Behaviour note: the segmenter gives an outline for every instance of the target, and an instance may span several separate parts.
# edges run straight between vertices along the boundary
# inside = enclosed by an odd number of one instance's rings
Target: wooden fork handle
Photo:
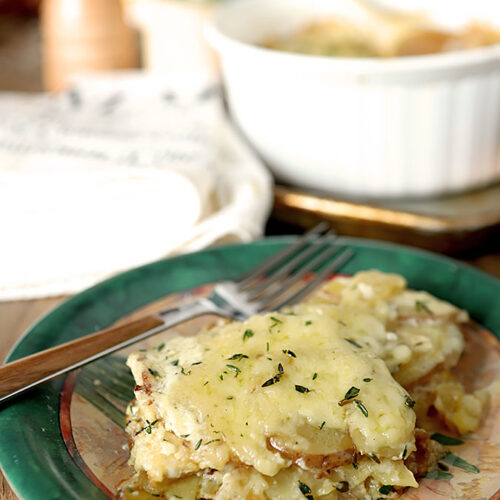
[[[135,337],[139,334],[150,331],[160,330],[164,328],[164,322],[160,316],[148,316],[120,326],[106,329],[31,355],[0,367],[0,402],[5,400],[14,395],[13,392],[25,387],[30,388],[33,383],[46,381],[70,370],[79,362],[97,356],[107,349]]]

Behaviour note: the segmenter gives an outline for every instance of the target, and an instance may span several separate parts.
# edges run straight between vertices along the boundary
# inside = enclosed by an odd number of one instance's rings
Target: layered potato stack
[[[443,424],[456,434],[470,433],[478,427],[487,401],[486,392],[467,393],[451,372],[465,347],[460,325],[468,321],[467,313],[424,292],[408,291],[403,277],[369,270],[350,277],[335,277],[304,302],[279,312],[253,316],[244,322],[222,322],[191,337],[177,337],[150,350],[131,353],[128,362],[136,381],[136,400],[129,406],[127,431],[131,440],[131,462],[137,473],[123,489],[124,498],[164,498],[234,500],[284,500],[398,497],[407,487],[418,487],[417,480],[443,455],[443,447],[428,438],[430,429]]]

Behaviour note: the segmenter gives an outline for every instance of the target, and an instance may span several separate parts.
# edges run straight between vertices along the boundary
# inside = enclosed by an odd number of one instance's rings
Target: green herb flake
[[[315,380],[317,378],[318,374],[315,372],[312,377],[312,380]]]
[[[326,421],[323,421],[319,428],[321,431],[323,428],[326,423]]]
[[[279,363],[278,366],[278,372],[281,376],[284,372],[284,371],[283,367],[281,363]]]
[[[196,444],[194,448],[194,450],[198,450],[200,447],[202,443],[202,439],[200,439]]]
[[[425,311],[427,314],[433,314],[429,307],[427,306],[425,302],[418,300],[415,303],[415,308],[417,312]]]
[[[269,348],[270,346],[269,342],[266,342],[266,351],[269,352]]]
[[[368,411],[362,402],[358,400],[354,400],[354,402],[356,405],[360,410],[365,417],[368,417]]]
[[[189,433],[187,434],[180,435],[180,437],[185,438],[189,437],[191,435]]]
[[[158,421],[157,419],[152,422],[151,422],[148,420],[146,420],[147,425],[141,429],[135,434],[136,436],[140,434],[141,432],[146,431],[147,434],[151,434],[152,432],[152,428]]]
[[[358,469],[357,458],[358,458],[357,456],[357,452],[354,452],[353,456],[352,463],[354,469]]]
[[[205,443],[204,442],[204,446],[206,446],[212,443],[220,441],[220,439],[218,438],[214,439],[213,439]]]
[[[202,361],[197,361],[199,362],[195,362],[190,365],[192,366],[196,366],[202,364]]]
[[[384,485],[379,488],[379,493],[380,493],[384,495],[388,495],[392,490],[392,485]]]
[[[160,351],[164,349],[165,345],[165,343],[162,343],[155,348],[159,351]]]
[[[433,433],[429,438],[443,445],[451,446],[460,445],[464,444],[464,441],[454,437],[444,435],[440,433]]]
[[[452,474],[448,472],[442,471],[438,469],[434,469],[425,473],[423,477],[430,479],[439,480],[444,480],[453,478],[453,474]]]
[[[205,386],[210,382],[208,380],[204,382],[206,383],[202,384]]]
[[[291,357],[296,358],[296,354],[292,351],[288,349],[284,349],[281,351],[285,354],[286,354]]]
[[[280,319],[273,316],[270,316],[270,319],[274,322],[280,324],[278,323],[282,323],[282,319],[281,321]]]
[[[279,381],[279,377],[278,379],[276,376],[274,376],[263,383],[261,387],[267,387],[276,383]]]
[[[235,365],[227,364],[226,367],[230,370],[236,373],[235,377],[236,376],[241,373],[241,370],[237,367]]]
[[[442,460],[442,461],[450,465],[472,473],[479,473],[480,469],[474,465],[471,464],[465,460],[457,456],[452,453],[447,454]]]
[[[299,489],[304,496],[309,500],[314,500],[314,498],[312,494],[312,492],[309,486],[299,480],[298,483]]]
[[[170,363],[174,366],[178,366],[179,362],[179,359],[177,359],[173,361]]]
[[[359,395],[360,389],[356,387],[352,386],[346,393],[343,400],[339,401],[338,406],[343,406],[348,403]]]
[[[358,348],[362,348],[362,345],[361,345],[354,340],[350,338],[343,338],[352,345]]]
[[[229,360],[237,360],[239,361],[245,358],[249,359],[248,358],[248,356],[244,354],[240,353],[236,353],[238,354],[234,354],[230,357],[226,359]]]
[[[190,369],[189,371],[185,371],[184,367],[181,367],[181,373],[186,376],[190,375],[191,373]]]
[[[369,382],[373,380],[370,378],[364,378],[363,381],[368,383]]]
[[[413,408],[415,406],[416,402],[413,400],[407,395],[405,395],[405,403],[409,408]]]
[[[221,374],[220,373],[219,378],[222,382],[223,378],[223,375]]]
[[[313,322],[309,320],[305,322],[305,326],[310,326],[312,323]]]
[[[303,386],[299,385],[295,385],[295,390],[301,393],[306,393],[311,392],[311,390]]]
[[[127,490],[129,493],[133,493],[134,491],[135,490],[130,487],[128,487]]]
[[[150,368],[148,368],[148,370],[152,375],[156,377],[161,375],[159,373],[159,372]]]
[[[402,454],[402,459],[404,460],[407,454],[407,446],[405,446],[405,447]]]
[[[244,333],[242,339],[243,339],[243,343],[247,338],[250,338],[254,336],[254,332],[250,329],[246,329]]]

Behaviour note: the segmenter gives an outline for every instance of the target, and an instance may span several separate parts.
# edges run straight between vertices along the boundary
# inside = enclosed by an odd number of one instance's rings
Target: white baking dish
[[[317,18],[339,14],[354,18],[366,15],[350,0],[239,0],[227,3],[218,9],[208,30],[209,39],[220,55],[232,114],[244,133],[272,168],[278,179],[294,185],[346,194],[370,196],[424,196],[464,190],[490,183],[500,178],[500,45],[435,55],[385,59],[319,57],[286,53],[262,48],[256,45],[271,36],[290,32]],[[500,25],[500,3],[491,2],[489,21]],[[457,16],[458,2],[453,2],[454,19],[463,22],[467,15]]]

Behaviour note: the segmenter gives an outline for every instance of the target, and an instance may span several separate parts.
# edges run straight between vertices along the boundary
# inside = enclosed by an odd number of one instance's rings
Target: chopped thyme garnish
[[[245,358],[248,358],[248,356],[244,354],[240,353],[238,353],[233,355],[230,357],[226,359],[229,360],[237,360],[239,361]]]
[[[312,377],[312,380],[315,380],[317,378],[318,374],[315,372]]]
[[[160,351],[165,347],[165,343],[162,343],[155,348],[159,351]]]
[[[323,421],[319,428],[321,431],[323,428],[326,423],[326,421]]]
[[[354,469],[358,469],[357,458],[358,458],[356,450],[353,455],[352,464]]]
[[[204,442],[204,446],[206,446],[214,442],[220,441],[220,439],[218,438],[214,439],[213,439],[205,443]]]
[[[312,492],[309,486],[299,480],[298,482],[299,488],[302,494],[309,500],[314,500],[314,496],[313,498]]]
[[[236,375],[234,376],[238,376],[239,373],[241,373],[241,370],[237,367],[233,365],[227,364],[226,367],[230,370],[234,372],[235,372]]]
[[[345,338],[345,340],[354,346],[358,348],[362,348],[362,345],[361,345],[352,339],[349,338]]]
[[[129,493],[133,493],[134,491],[135,490],[130,487],[128,487],[127,490]]]
[[[407,395],[405,395],[405,403],[409,408],[413,408],[415,406],[416,402],[413,400]]]
[[[254,332],[250,329],[246,329],[244,333],[242,338],[244,343],[246,339],[254,336]]]
[[[261,387],[267,387],[276,383],[280,381],[280,380],[283,375],[284,371],[283,367],[281,363],[279,363],[278,366],[278,373],[271,378],[264,382]]]
[[[174,366],[178,366],[179,362],[179,359],[177,359],[173,361],[170,363]]]
[[[345,327],[347,326],[347,324],[341,320],[337,320],[339,324],[340,324]]]
[[[480,469],[474,465],[471,464],[465,460],[457,456],[452,453],[450,453],[440,460],[452,466],[457,467],[468,472],[475,473],[479,473]]]
[[[354,402],[366,418],[367,416],[368,418],[368,411],[362,402],[358,400],[354,400]]]
[[[402,459],[404,460],[407,454],[407,446],[405,446],[405,447],[402,454]]]
[[[221,374],[220,373],[219,378],[222,382],[223,378],[223,375]]]
[[[230,396],[225,399],[229,400],[233,400],[235,398],[232,396]]]
[[[185,367],[181,367],[181,372],[183,375],[187,375],[186,376],[191,374],[191,371],[190,370],[186,372],[184,368]]]
[[[423,477],[426,478],[431,479],[442,480],[449,479],[453,478],[453,474],[452,474],[448,472],[442,471],[438,469],[433,469],[433,470],[426,472]]]
[[[384,495],[388,495],[392,490],[392,485],[383,485],[383,486],[379,488],[379,493],[383,494]]]
[[[205,381],[204,385],[203,383],[204,386],[208,384],[209,383],[208,379],[207,381]]]
[[[313,322],[309,320],[305,322],[305,326],[310,326],[312,323]]]
[[[276,383],[279,382],[279,377],[277,376],[273,376],[273,377],[264,382],[261,387],[267,387]]]
[[[433,314],[433,313],[427,305],[423,301],[417,300],[415,303],[415,308],[417,312],[425,311],[427,314]]]
[[[196,362],[192,363],[191,367],[192,366],[194,366],[202,364],[202,361],[200,361]]]
[[[299,385],[295,385],[295,390],[301,393],[306,393],[311,392],[311,390],[303,386]]]
[[[198,450],[200,447],[202,443],[202,439],[200,439],[196,444],[194,448],[194,450]]]
[[[180,435],[180,437],[185,438],[189,437],[191,435],[189,433],[187,434]]]
[[[281,351],[285,354],[290,355],[288,356],[296,358],[296,354],[292,351],[288,349],[284,349]]]
[[[159,373],[159,372],[150,368],[148,368],[148,370],[152,375],[156,377],[161,375]]]
[[[152,432],[152,428],[158,421],[158,419],[157,419],[152,422],[151,422],[148,420],[146,420],[147,425],[141,429],[137,432],[136,432],[135,436],[139,435],[139,434],[145,430],[147,434],[151,434]]]
[[[281,321],[280,319],[273,316],[270,316],[270,319],[276,323],[282,323],[282,319]]]
[[[464,441],[460,439],[453,437],[441,434],[442,433],[433,433],[430,437],[430,439],[434,440],[443,445],[453,446],[456,445],[460,445],[464,444]]]
[[[269,348],[270,346],[269,342],[266,342],[266,351],[269,352]]]
[[[339,401],[338,406],[343,406],[348,403],[356,397],[357,397],[360,391],[360,389],[356,387],[352,386],[346,393],[343,400]]]
[[[364,378],[363,381],[365,382],[369,382],[373,379],[369,378]]]

